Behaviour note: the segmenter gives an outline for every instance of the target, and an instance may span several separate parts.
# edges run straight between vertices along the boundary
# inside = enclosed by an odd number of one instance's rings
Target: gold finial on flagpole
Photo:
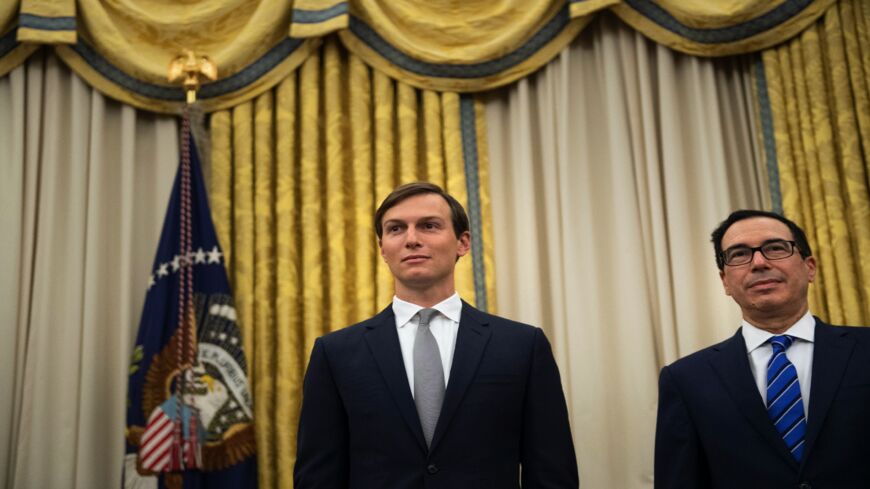
[[[217,66],[209,57],[195,55],[193,51],[189,50],[184,50],[184,54],[178,56],[171,61],[168,70],[168,78],[170,82],[176,82],[182,79],[182,83],[187,95],[187,104],[193,104],[196,100],[196,93],[201,84],[201,76],[211,80],[216,80],[217,76]]]

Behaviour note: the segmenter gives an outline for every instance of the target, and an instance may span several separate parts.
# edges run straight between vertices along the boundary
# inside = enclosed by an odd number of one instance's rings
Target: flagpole
[[[129,373],[123,489],[154,487],[178,489],[183,487],[236,488],[256,489],[257,485],[256,439],[254,432],[252,401],[247,379],[247,364],[241,344],[242,340],[222,253],[211,218],[196,143],[196,128],[191,106],[196,102],[200,80],[216,79],[216,68],[206,57],[187,52],[169,65],[170,80],[184,86],[186,103],[177,113],[181,117],[179,165],[151,272]]]
[[[195,407],[188,404],[187,395],[193,388],[196,348],[195,315],[193,300],[192,224],[191,205],[191,146],[190,109],[197,99],[197,93],[201,85],[200,76],[214,80],[217,76],[216,66],[207,56],[196,56],[192,50],[186,50],[183,54],[175,58],[170,64],[168,76],[170,82],[180,81],[186,92],[186,102],[182,111],[179,224],[179,241],[178,329],[176,349],[176,359],[178,367],[176,404],[177,414],[174,425],[173,462],[180,471],[197,467],[201,445],[198,439],[198,413]]]

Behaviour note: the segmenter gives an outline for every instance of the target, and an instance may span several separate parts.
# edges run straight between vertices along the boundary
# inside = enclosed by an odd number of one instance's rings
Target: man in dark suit
[[[459,258],[469,253],[471,235],[467,216],[461,205],[438,186],[420,182],[397,187],[383,202],[374,216],[381,254],[396,279],[393,304],[371,319],[322,337],[315,342],[305,379],[294,476],[296,489],[337,488],[404,489],[437,488],[451,489],[578,488],[578,473],[560,377],[548,342],[540,329],[484,313],[461,301],[454,289],[454,267]]]
[[[775,213],[743,210],[732,213],[711,235],[724,289],[740,306],[743,317],[742,326],[732,338],[686,357],[661,370],[655,456],[655,488],[660,489],[690,488],[767,489],[789,488],[802,489],[854,489],[870,487],[870,329],[828,325],[808,313],[807,288],[814,278],[817,266],[804,232],[793,222]]]

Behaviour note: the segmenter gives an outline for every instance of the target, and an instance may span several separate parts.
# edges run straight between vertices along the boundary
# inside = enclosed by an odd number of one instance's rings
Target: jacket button
[[[438,472],[439,470],[437,466],[433,464],[432,464],[427,467],[427,472],[430,474],[434,474]],[[803,487],[800,489],[804,489]]]
[[[798,485],[799,489],[812,489],[812,487],[809,483],[805,482]]]

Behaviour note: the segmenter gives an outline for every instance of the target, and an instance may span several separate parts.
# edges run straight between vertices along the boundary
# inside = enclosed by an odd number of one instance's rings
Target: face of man
[[[816,265],[814,257],[802,258],[796,249],[793,255],[780,260],[768,260],[758,250],[754,253],[750,262],[744,265],[732,266],[726,265],[720,275],[726,294],[732,297],[741,308],[744,318],[752,324],[763,329],[781,330],[790,326],[806,313],[808,284],[814,280]],[[721,244],[723,251],[738,245],[757,247],[772,240],[794,240],[793,236],[787,225],[773,218],[757,217],[741,220],[731,225],[723,236]]]
[[[446,200],[437,194],[426,193],[409,197],[387,210],[383,217],[383,233],[380,239],[381,254],[396,279],[396,295],[405,300],[416,299],[423,297],[437,297],[439,301],[454,293],[454,269],[457,258],[469,253],[470,235],[467,231],[462,236],[456,237],[452,224],[450,208]]]

